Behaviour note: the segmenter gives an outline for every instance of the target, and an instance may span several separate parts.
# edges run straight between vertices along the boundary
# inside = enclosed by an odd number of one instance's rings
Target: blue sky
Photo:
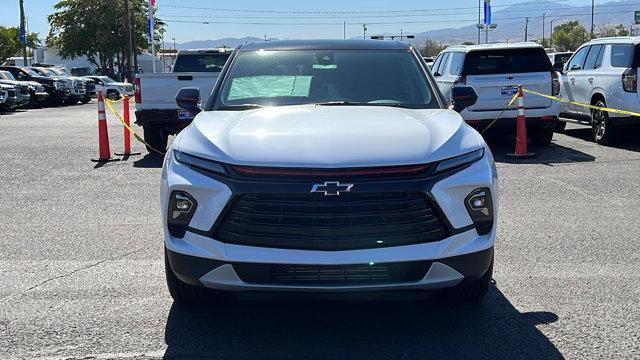
[[[276,38],[341,38],[343,34],[342,21],[349,23],[346,27],[347,37],[362,35],[362,23],[368,23],[369,33],[388,33],[399,32],[402,28],[406,34],[441,28],[458,27],[474,23],[473,19],[477,18],[477,0],[451,0],[445,1],[411,0],[361,0],[357,1],[335,0],[312,1],[298,0],[252,0],[230,1],[196,0],[155,0],[160,17],[166,19],[168,24],[165,41],[175,37],[177,42],[234,37],[254,36],[261,37],[265,35]],[[46,16],[52,12],[52,7],[58,0],[25,0],[25,9],[28,20],[29,30],[38,32],[44,37],[48,30]],[[411,16],[399,17],[389,17],[392,13],[365,14],[361,13],[343,14],[302,14],[212,10],[202,8],[221,8],[239,10],[266,11],[342,12],[387,11],[437,9],[429,12],[413,12]],[[18,0],[1,0],[0,24],[7,26],[17,25],[19,20]],[[523,2],[516,0],[491,0],[495,11],[508,5]],[[563,4],[580,5],[590,4],[589,0],[561,0]],[[209,24],[193,23],[191,22],[212,21],[231,22],[234,24]],[[425,21],[425,24],[394,24],[409,19],[413,21]],[[596,0],[596,4],[606,3],[606,0]],[[279,25],[268,25],[263,23],[276,23]],[[442,10],[447,8],[456,10]]]

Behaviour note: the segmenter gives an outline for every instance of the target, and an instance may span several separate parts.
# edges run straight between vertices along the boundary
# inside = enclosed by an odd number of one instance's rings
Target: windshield
[[[31,69],[42,76],[57,76],[57,74],[48,69],[44,68],[33,68]]]
[[[6,80],[15,80],[14,76],[9,72],[7,71],[0,71],[0,78],[2,78]]]
[[[44,76],[38,72],[35,71],[30,68],[26,67],[22,67],[21,70],[27,73],[31,76],[34,76],[39,77]]]
[[[68,73],[62,69],[56,68],[49,68],[48,70],[53,73],[57,75],[59,75],[63,76],[68,75]]]
[[[234,61],[225,79],[217,105],[220,110],[232,110],[249,106],[276,106],[305,104],[344,105],[398,106],[414,108],[439,108],[440,106],[426,77],[412,53],[405,50],[335,50],[325,51],[306,50],[304,51],[262,51],[240,52]]]

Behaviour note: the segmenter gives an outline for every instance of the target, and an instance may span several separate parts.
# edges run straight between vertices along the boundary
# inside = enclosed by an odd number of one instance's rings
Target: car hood
[[[175,149],[194,155],[227,163],[246,165],[292,167],[355,167],[401,165],[424,163],[445,159],[476,149],[484,144],[480,135],[464,123],[459,114],[451,110],[439,109],[426,109],[416,110],[377,106],[330,106],[302,105],[264,108],[244,111],[210,111],[200,113],[189,126],[178,135],[173,145]]]

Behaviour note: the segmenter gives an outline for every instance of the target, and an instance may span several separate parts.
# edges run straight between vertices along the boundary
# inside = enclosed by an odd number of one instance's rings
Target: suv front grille
[[[367,285],[397,283],[407,283],[420,281],[426,274],[431,264],[429,261],[373,264],[339,265],[300,265],[278,264],[253,264],[241,263],[233,264],[234,269],[238,275],[244,282],[254,284],[266,284],[300,286],[306,285],[329,286],[354,285]]]
[[[250,246],[330,251],[379,248],[439,241],[448,236],[448,230],[437,208],[427,196],[418,192],[405,192],[401,193],[344,193],[339,196],[325,196],[321,194],[249,194],[239,195],[230,205],[214,228],[214,238],[222,242]]]

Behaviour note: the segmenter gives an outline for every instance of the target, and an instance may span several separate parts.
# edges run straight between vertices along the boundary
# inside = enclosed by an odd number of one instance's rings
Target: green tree
[[[421,56],[428,57],[432,57],[437,55],[448,46],[440,43],[430,38],[425,38],[419,47],[418,46]]]
[[[60,0],[54,7],[55,12],[47,17],[51,27],[46,40],[47,46],[57,48],[63,59],[85,57],[96,66],[100,68],[102,73],[111,74],[116,71],[123,75],[124,71],[127,42],[125,27],[124,0],[105,1],[85,0]],[[130,9],[132,16],[133,40],[136,46],[134,53],[139,54],[148,49],[150,45],[147,38],[147,0],[130,0]],[[157,37],[158,29],[155,29],[156,37]]]
[[[6,27],[0,25],[0,64],[4,63],[5,60],[13,56],[19,56],[21,53],[21,44],[19,40],[19,31],[18,27]],[[40,46],[39,34],[35,33],[29,33],[27,36],[27,46],[30,48],[35,48]]]
[[[605,25],[600,28],[597,33],[597,37],[608,37],[625,36],[629,36],[629,29],[625,25],[621,24],[609,25]]]
[[[589,34],[587,31],[578,21],[574,20],[575,21],[569,21],[555,27],[553,32],[552,39],[553,46],[559,51],[572,51],[585,42],[589,40]]]

